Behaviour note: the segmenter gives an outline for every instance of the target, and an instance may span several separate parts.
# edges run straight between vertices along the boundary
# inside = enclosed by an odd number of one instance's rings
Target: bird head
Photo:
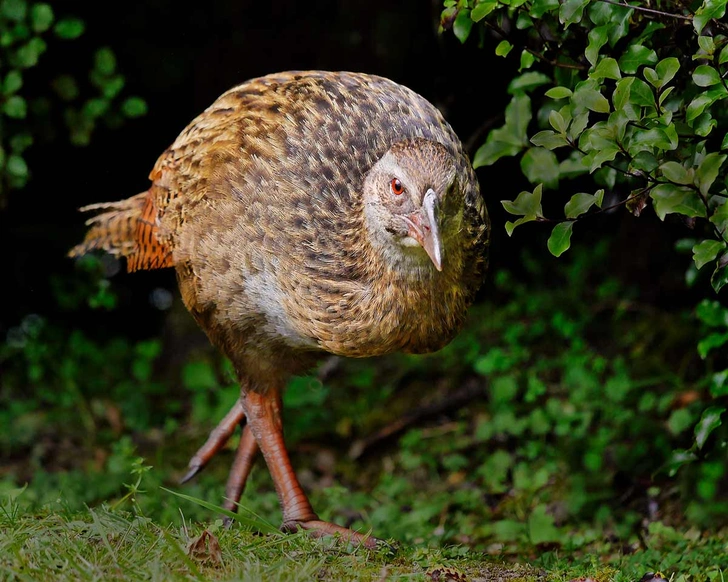
[[[460,229],[463,196],[459,191],[455,160],[444,146],[431,140],[417,138],[397,142],[375,163],[366,175],[363,194],[368,230],[375,244],[397,263],[401,261],[430,264],[441,272],[447,259],[448,242]]]

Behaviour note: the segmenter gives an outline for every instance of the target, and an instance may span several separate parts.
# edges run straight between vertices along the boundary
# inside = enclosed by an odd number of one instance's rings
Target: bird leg
[[[207,464],[224,446],[227,442],[237,426],[245,422],[245,414],[241,402],[238,400],[217,426],[213,429],[204,445],[197,451],[188,464],[188,471],[180,481],[182,485],[191,479],[203,469]]]
[[[248,424],[266,461],[281,505],[283,516],[282,531],[294,531],[299,527],[309,531],[315,536],[338,535],[347,542],[358,543],[368,547],[377,547],[377,539],[325,521],[321,521],[314,512],[294,473],[284,442],[281,412],[282,408],[281,394],[279,389],[272,388],[264,392],[249,390],[245,391],[242,402]]]
[[[231,511],[236,511],[252,466],[258,451],[258,445],[248,424],[243,425],[242,433],[233,464],[231,468],[225,490],[225,499],[223,507]],[[230,523],[231,519],[226,517],[225,522]]]

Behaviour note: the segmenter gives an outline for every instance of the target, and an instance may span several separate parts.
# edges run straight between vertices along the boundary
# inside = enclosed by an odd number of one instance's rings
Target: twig
[[[471,380],[441,401],[431,405],[421,407],[378,430],[377,432],[354,442],[349,451],[348,456],[354,460],[361,458],[375,445],[395,436],[411,426],[448,412],[456,411],[477,398],[481,398],[485,393],[485,389],[482,383],[475,380]]]
[[[692,20],[692,16],[686,16],[677,14],[669,13],[657,10],[638,6],[630,5],[625,2],[621,2],[614,0],[599,0],[602,2],[635,10],[660,16],[668,17],[690,21]]]

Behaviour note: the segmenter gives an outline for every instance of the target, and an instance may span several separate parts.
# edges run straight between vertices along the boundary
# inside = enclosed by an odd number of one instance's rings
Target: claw
[[[204,444],[195,454],[190,461],[188,467],[188,471],[180,481],[180,485],[186,483],[199,473],[207,464],[225,445],[235,430],[237,426],[245,422],[245,414],[239,401],[237,401],[230,410],[220,422],[211,432],[207,440]]]
[[[185,484],[198,474],[205,466],[201,464],[197,464],[193,465],[191,464],[188,471],[179,481],[179,485]]]

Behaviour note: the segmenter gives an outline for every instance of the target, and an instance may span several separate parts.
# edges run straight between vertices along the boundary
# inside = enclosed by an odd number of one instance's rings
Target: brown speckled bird
[[[281,395],[289,376],[306,372],[326,353],[354,358],[395,352],[424,353],[443,348],[457,333],[485,273],[489,231],[488,218],[474,173],[457,137],[436,108],[415,92],[384,78],[357,73],[308,71],[275,74],[255,79],[227,91],[187,127],[153,167],[150,189],[126,200],[85,207],[103,212],[88,221],[87,239],[70,252],[73,257],[98,248],[126,258],[129,271],[174,266],[185,305],[212,342],[232,361],[241,385],[241,397],[190,462],[185,481],[195,475],[221,449],[239,424],[243,430],[226,488],[225,508],[236,509],[257,450],[262,451],[281,503],[284,530],[307,529],[318,535],[339,534],[348,540],[374,546],[376,539],[318,519],[295,476],[283,441]]]

